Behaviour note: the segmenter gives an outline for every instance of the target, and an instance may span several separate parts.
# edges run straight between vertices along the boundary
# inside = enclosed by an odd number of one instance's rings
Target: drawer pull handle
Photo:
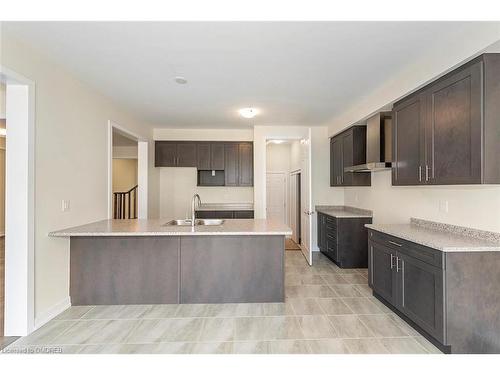
[[[402,244],[396,243],[398,242],[391,241],[389,240],[388,242],[396,246],[401,247],[402,247]]]

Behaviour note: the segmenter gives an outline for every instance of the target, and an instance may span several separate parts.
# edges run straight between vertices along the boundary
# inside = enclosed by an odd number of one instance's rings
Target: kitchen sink
[[[195,226],[216,226],[221,225],[223,224],[225,220],[221,219],[196,219],[195,222]],[[163,225],[165,226],[191,226],[191,220],[189,219],[183,219],[181,220],[172,220]]]

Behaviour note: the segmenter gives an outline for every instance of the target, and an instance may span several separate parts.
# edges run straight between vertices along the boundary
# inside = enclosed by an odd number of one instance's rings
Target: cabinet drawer
[[[438,250],[434,249],[409,241],[393,236],[378,232],[374,230],[369,230],[369,240],[373,241],[412,257],[439,268],[444,268],[444,260],[443,262],[444,253]]]
[[[336,227],[336,220],[337,222],[336,218],[326,215],[326,220],[327,226]]]

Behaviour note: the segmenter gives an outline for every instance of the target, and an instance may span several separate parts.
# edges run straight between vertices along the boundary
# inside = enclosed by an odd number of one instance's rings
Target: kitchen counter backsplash
[[[500,242],[500,233],[487,231],[471,228],[454,225],[415,218],[410,219],[411,224],[430,229],[435,230],[448,232],[454,234],[475,238],[477,239],[495,242]]]

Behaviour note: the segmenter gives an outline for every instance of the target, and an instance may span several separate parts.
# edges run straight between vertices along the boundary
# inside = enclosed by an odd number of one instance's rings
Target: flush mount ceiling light
[[[188,82],[186,78],[182,76],[176,76],[174,79],[175,82],[182,85],[182,84],[186,84]]]
[[[255,108],[247,107],[249,108],[243,108],[239,110],[238,111],[238,112],[241,116],[245,118],[250,119],[256,116],[259,112],[256,108]]]

